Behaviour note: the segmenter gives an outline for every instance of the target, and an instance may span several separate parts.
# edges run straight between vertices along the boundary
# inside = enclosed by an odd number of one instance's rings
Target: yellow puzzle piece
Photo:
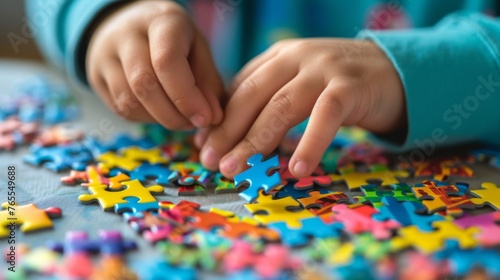
[[[353,190],[358,189],[363,185],[367,185],[369,180],[380,180],[382,185],[388,185],[400,183],[400,181],[396,178],[405,178],[409,176],[409,172],[405,171],[397,170],[389,170],[386,165],[378,164],[370,167],[370,172],[357,172],[353,166],[346,167],[340,169],[340,174],[333,174],[329,175],[333,182],[344,181],[349,189],[349,190]]]
[[[29,232],[48,228],[52,228],[53,224],[51,218],[56,218],[61,216],[61,209],[53,207],[44,210],[39,208],[34,204],[32,203],[25,205],[15,205],[11,206],[6,202],[2,204],[3,211],[0,211],[0,238],[4,238],[10,235],[9,225],[20,226],[20,230],[23,232]]]
[[[245,207],[254,215],[254,219],[264,224],[279,222],[285,222],[289,228],[296,227],[302,227],[300,220],[315,217],[309,210],[303,209],[299,203],[291,197],[287,197],[279,199],[273,199],[271,195],[265,195],[263,191],[259,191],[259,196],[258,196],[255,204],[245,204]]]
[[[496,184],[489,182],[485,182],[481,184],[482,189],[472,190],[469,191],[474,195],[478,197],[474,198],[471,198],[472,203],[476,204],[481,206],[488,205],[492,207],[498,211],[500,210],[500,188]]]
[[[239,223],[237,222],[242,222],[256,226],[260,224],[261,223],[257,220],[250,217],[242,216],[238,216],[233,212],[220,209],[216,208],[210,208],[209,211],[220,215],[226,217],[228,222]]]
[[[464,230],[450,221],[444,221],[437,221],[433,223],[433,226],[437,228],[437,230],[428,232],[420,231],[417,226],[414,225],[405,227],[398,230],[399,235],[391,240],[391,247],[396,251],[398,251],[406,248],[412,246],[414,247],[423,253],[428,254],[436,252],[444,249],[444,243],[448,240],[456,240],[458,243],[460,248],[465,249],[474,247],[479,244],[475,236],[481,230],[476,227],[470,227]]]
[[[127,158],[133,160],[143,162],[148,162],[151,164],[156,164],[163,163],[165,164],[169,162],[169,160],[167,157],[163,156],[161,150],[158,148],[144,149],[137,147],[128,147],[122,151],[123,155]]]
[[[89,186],[88,190],[92,194],[83,194],[78,197],[79,202],[86,204],[98,201],[103,210],[111,210],[116,204],[128,202],[124,198],[131,197],[135,197],[139,198],[138,204],[139,203],[155,202],[156,198],[150,193],[162,193],[164,189],[162,186],[158,185],[144,187],[139,180],[128,181],[122,182],[122,186],[126,186],[124,190],[116,191],[108,191],[106,185],[97,185]]]

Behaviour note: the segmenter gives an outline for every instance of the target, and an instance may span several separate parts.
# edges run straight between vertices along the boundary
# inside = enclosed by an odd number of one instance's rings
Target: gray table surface
[[[55,206],[61,208],[63,212],[63,218],[53,220],[54,225],[53,229],[28,234],[18,233],[17,242],[24,242],[33,247],[42,246],[49,240],[63,240],[66,232],[72,230],[87,230],[91,236],[96,237],[99,229],[120,230],[125,237],[135,239],[138,243],[140,249],[127,255],[131,263],[143,261],[148,258],[153,258],[157,255],[152,246],[134,232],[122,219],[120,215],[112,213],[103,212],[97,204],[83,205],[78,202],[77,196],[88,192],[80,186],[65,186],[60,183],[60,177],[68,172],[55,173],[42,168],[32,167],[22,162],[22,156],[28,152],[28,148],[24,147],[11,152],[0,152],[0,201],[6,201],[7,194],[6,179],[8,165],[15,165],[17,169],[16,194],[18,203],[23,204],[32,202],[41,208]],[[114,129],[106,134],[105,138],[111,139],[114,133],[123,132],[134,132],[134,125],[120,119],[107,109],[96,96],[77,87],[73,87],[82,111],[81,118],[74,123],[79,126],[85,131],[89,133],[99,128],[101,120],[111,120]],[[61,75],[54,72],[44,65],[18,61],[0,60],[0,93],[7,91],[17,83],[34,74],[41,74],[52,79],[63,79]],[[212,207],[229,210],[241,215],[250,215],[243,207],[244,201],[236,194],[217,194],[211,193],[201,196],[178,197],[174,189],[167,189],[166,193],[158,196],[158,200],[167,200],[175,203],[183,199],[191,200],[201,204],[203,209],[208,209]],[[480,182],[489,181],[500,184],[500,171],[486,165],[473,165],[477,177],[469,179],[458,178],[458,181],[470,183],[472,188],[480,188]],[[421,182],[421,179],[412,178],[407,182],[414,183]],[[7,245],[5,240],[0,240],[1,247]]]

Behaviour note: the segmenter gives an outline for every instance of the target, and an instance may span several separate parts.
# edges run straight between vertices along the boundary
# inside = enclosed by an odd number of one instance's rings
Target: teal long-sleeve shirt
[[[414,149],[419,157],[429,155],[437,147],[475,141],[500,146],[500,118],[497,114],[500,103],[500,21],[495,17],[500,10],[500,5],[494,0],[420,0],[416,1],[404,0],[387,1],[365,0],[351,1],[331,0],[199,0],[195,1],[181,1],[200,24],[210,43],[217,65],[223,76],[229,78],[246,62],[279,39],[294,37],[353,37],[372,40],[384,51],[393,63],[399,74],[405,90],[408,119],[408,128],[405,137],[394,142],[391,136],[381,137],[388,146],[396,150]],[[86,83],[85,66],[85,54],[88,41],[88,31],[93,21],[110,7],[121,1],[102,0],[27,0],[28,16],[41,49],[52,62],[65,70],[74,78]]]

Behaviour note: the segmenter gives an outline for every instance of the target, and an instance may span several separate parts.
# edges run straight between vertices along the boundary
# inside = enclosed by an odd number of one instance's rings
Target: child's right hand
[[[219,102],[223,92],[223,85],[214,65],[206,41],[182,7],[170,1],[137,1],[122,6],[105,17],[99,24],[92,35],[87,51],[86,64],[87,74],[90,84],[108,106],[116,113],[129,120],[145,122],[157,122],[170,129],[190,129],[194,127],[206,127],[221,122],[223,115]]]

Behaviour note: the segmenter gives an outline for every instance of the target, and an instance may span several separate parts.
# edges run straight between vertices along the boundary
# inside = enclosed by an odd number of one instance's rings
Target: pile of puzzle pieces
[[[26,105],[1,108],[3,120],[0,124],[0,149],[13,149],[19,145],[31,145],[23,160],[28,164],[61,173],[61,188],[80,186],[82,192],[73,200],[122,216],[124,223],[153,246],[159,255],[142,263],[129,263],[125,255],[140,248],[117,232],[102,231],[96,239],[81,231],[68,231],[65,240],[51,241],[46,247],[27,249],[21,253],[20,279],[36,276],[51,276],[76,279],[195,279],[206,274],[221,277],[249,279],[441,279],[454,276],[500,278],[500,189],[493,181],[474,186],[461,182],[476,176],[471,164],[487,164],[497,169],[499,151],[493,148],[482,149],[458,156],[438,157],[411,164],[394,162],[395,157],[365,141],[362,132],[345,130],[333,143],[312,175],[304,178],[295,178],[288,169],[289,156],[300,138],[297,133],[291,133],[277,154],[266,157],[257,153],[248,159],[248,169],[234,177],[234,181],[206,169],[200,164],[189,134],[172,134],[155,127],[146,128],[142,137],[119,134],[109,141],[85,137],[81,130],[69,124],[46,125],[68,119],[61,114],[61,118],[48,120],[43,112],[47,106],[38,106],[39,112],[30,114]],[[17,205],[2,204],[0,238],[8,238],[11,210],[22,232],[50,229],[54,218],[72,219],[62,215],[64,209],[53,207],[40,209],[33,204]],[[234,192],[239,194],[249,215],[244,217],[222,209],[206,209],[196,201],[196,195],[222,195]],[[15,101],[21,104],[62,104],[45,100],[33,102],[47,84],[39,83],[40,89],[28,88],[28,101]],[[176,190],[178,196],[192,197],[173,204],[162,197],[166,189]],[[409,184],[410,179],[419,183]]]

